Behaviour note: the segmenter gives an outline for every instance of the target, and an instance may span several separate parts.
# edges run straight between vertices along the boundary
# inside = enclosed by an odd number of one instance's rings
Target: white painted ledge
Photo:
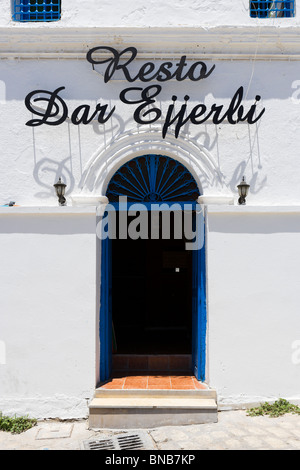
[[[231,205],[207,205],[207,214],[224,214],[228,213],[233,214],[289,214],[295,213],[296,214],[300,214],[300,206],[265,206]]]
[[[223,196],[225,195],[213,195],[205,196],[207,195],[203,195],[198,198],[197,202],[200,204],[209,205],[233,205],[234,203],[234,196],[229,195]]]
[[[108,198],[105,196],[71,196],[70,198],[71,202],[74,207],[93,206],[97,206],[101,204],[108,204]]]
[[[138,49],[138,59],[152,58],[163,59],[168,58],[175,59],[185,53],[190,59],[235,60],[299,60],[300,56],[299,26],[288,27],[268,26],[261,28],[256,26],[178,27],[63,27],[51,27],[43,28],[38,25],[35,27],[0,27],[0,58],[12,58],[35,59],[39,58],[68,59],[85,59],[87,50],[94,47],[103,45],[115,47],[120,50],[133,45]]]
[[[93,214],[96,216],[99,206],[103,204],[107,204],[107,199],[104,197],[100,204],[94,205],[64,206],[53,207],[49,206],[21,207],[23,206],[4,207],[0,207],[0,216],[13,215],[63,215],[86,215]],[[300,206],[247,206],[227,204],[210,204],[206,205],[207,214],[224,214],[228,213],[233,214],[265,214],[269,213],[274,214],[300,214]]]
[[[70,199],[73,206],[81,207],[82,206],[96,206],[109,203],[107,196],[71,196]],[[220,205],[234,205],[234,197],[230,195],[211,195],[207,196],[203,195],[198,198],[197,203],[207,205],[209,204]]]
[[[96,214],[96,206],[83,206],[79,207],[67,206],[60,206],[56,207],[48,206],[31,207],[13,206],[11,207],[0,207],[0,216],[21,215],[63,215],[61,216],[70,215],[81,215]]]

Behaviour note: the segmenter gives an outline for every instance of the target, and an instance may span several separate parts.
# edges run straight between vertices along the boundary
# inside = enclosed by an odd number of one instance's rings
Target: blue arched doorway
[[[197,202],[200,192],[195,179],[185,166],[170,157],[159,155],[145,155],[135,158],[121,166],[111,179],[106,192],[112,212],[118,215],[113,235],[102,240],[100,331],[100,382],[108,380],[112,372],[112,354],[115,349],[118,353],[151,354],[192,354],[192,372],[198,380],[205,381],[206,321],[205,270],[205,244],[203,239],[198,248],[187,249],[187,241],[182,221],[178,216],[189,210],[193,233],[204,232],[204,218]],[[124,226],[121,235],[120,225],[126,214],[127,229],[130,234],[131,212],[133,208],[143,217],[139,222],[140,236],[124,237]],[[168,215],[169,230],[167,238],[161,233],[163,212]],[[158,232],[152,237],[154,224],[152,216],[158,212]],[[142,220],[150,222],[146,233],[141,230]],[[179,235],[176,231],[180,224],[182,229]]]

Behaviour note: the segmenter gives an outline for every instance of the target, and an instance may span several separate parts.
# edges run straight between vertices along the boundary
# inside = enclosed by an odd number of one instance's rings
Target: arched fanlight
[[[151,203],[169,201],[196,201],[200,194],[196,181],[188,170],[179,162],[169,157],[160,155],[145,155],[143,156],[134,158],[122,166],[113,176],[108,186],[106,195],[111,202],[116,202],[120,196],[126,196],[128,201],[149,202]]]

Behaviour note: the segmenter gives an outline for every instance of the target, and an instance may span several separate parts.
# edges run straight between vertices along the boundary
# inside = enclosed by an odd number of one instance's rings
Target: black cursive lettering
[[[125,49],[119,53],[116,49],[109,47],[100,46],[92,49],[88,51],[87,56],[87,60],[94,65],[97,64],[103,64],[108,62],[108,65],[105,71],[104,78],[104,82],[107,83],[113,76],[116,70],[122,70],[127,81],[131,82],[135,81],[135,78],[132,78],[128,70],[127,71],[127,66],[134,60],[137,54],[137,49],[134,47],[129,47]],[[93,58],[93,54],[100,51],[106,51],[111,52],[113,56],[107,59],[97,60]],[[120,61],[123,56],[129,52],[131,54],[129,59],[123,64],[120,64]]]
[[[99,46],[88,51],[86,58],[93,66],[97,64],[107,64],[104,74],[104,82],[106,83],[112,79],[116,71],[121,70],[126,80],[131,83],[137,80],[144,82],[149,82],[155,80],[155,79],[160,82],[165,82],[174,78],[178,81],[182,81],[188,78],[192,81],[199,81],[208,77],[209,77],[215,68],[214,64],[209,70],[204,62],[200,61],[194,63],[189,67],[187,68],[186,56],[183,55],[175,66],[176,67],[174,71],[169,70],[173,67],[172,62],[163,62],[156,71],[155,64],[152,62],[145,62],[134,77],[127,67],[133,62],[137,55],[137,49],[134,47],[128,47],[120,52],[111,47]],[[97,59],[96,54],[106,52],[112,55],[108,58]],[[123,63],[120,62],[128,52],[131,56]]]
[[[53,126],[59,125],[63,123],[66,119],[68,115],[68,108],[66,104],[62,98],[58,94],[60,91],[65,89],[65,87],[59,87],[54,92],[50,92],[46,90],[37,90],[30,93],[26,96],[25,101],[25,105],[31,113],[41,117],[41,119],[33,119],[27,122],[26,125],[32,127],[36,127],[45,124]],[[41,111],[36,108],[33,103],[38,103],[43,102],[47,103],[47,108]],[[50,98],[40,96],[41,94],[46,95],[50,95]],[[51,119],[59,117],[53,121],[49,119]],[[38,96],[35,99],[34,96]]]
[[[148,124],[153,123],[158,120],[161,116],[161,110],[158,108],[151,108],[143,112],[145,108],[155,102],[154,98],[161,92],[162,87],[159,85],[153,85],[145,88],[145,89],[138,87],[127,88],[120,93],[120,99],[123,103],[128,104],[137,104],[142,103],[135,111],[133,116],[135,121],[139,124]],[[133,91],[141,91],[141,99],[129,100],[126,96],[128,92],[132,92]],[[145,117],[151,115],[149,114],[154,113],[154,117],[148,120],[144,120]],[[150,92],[153,88],[154,92],[151,96]]]
[[[99,112],[99,114],[97,119],[100,124],[106,123],[110,118],[115,110],[114,106],[107,116],[106,113],[108,105],[102,105],[98,103],[94,111],[90,117],[90,106],[86,105],[82,105],[76,108],[72,114],[71,118],[71,122],[75,125],[84,124],[84,125],[88,124],[93,121],[96,117]]]

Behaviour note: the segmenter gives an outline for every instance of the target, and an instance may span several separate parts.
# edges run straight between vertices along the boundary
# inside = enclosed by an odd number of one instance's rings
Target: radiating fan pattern
[[[179,162],[167,156],[155,155],[145,155],[143,156],[134,158],[122,166],[114,175],[111,180],[107,189],[106,195],[110,202],[117,202],[120,196],[126,196],[129,201],[148,202],[153,203],[157,202],[176,201],[195,201],[200,195],[196,181],[188,170]]]

